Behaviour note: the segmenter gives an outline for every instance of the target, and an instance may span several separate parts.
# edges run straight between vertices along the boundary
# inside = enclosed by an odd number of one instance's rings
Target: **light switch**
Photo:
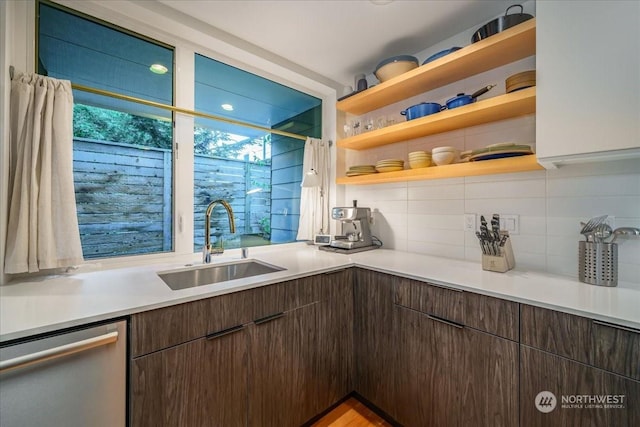
[[[519,234],[519,215],[500,214],[500,230],[508,231],[510,235],[515,235]]]

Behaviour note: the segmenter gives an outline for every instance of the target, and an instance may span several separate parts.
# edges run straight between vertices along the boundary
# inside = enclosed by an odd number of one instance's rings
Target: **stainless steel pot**
[[[495,19],[487,23],[478,29],[472,36],[472,43],[474,43],[498,33],[533,18],[534,15],[523,13],[524,9],[522,5],[517,4],[511,6],[506,9],[505,15]],[[509,10],[515,7],[520,7],[520,13],[509,14]]]

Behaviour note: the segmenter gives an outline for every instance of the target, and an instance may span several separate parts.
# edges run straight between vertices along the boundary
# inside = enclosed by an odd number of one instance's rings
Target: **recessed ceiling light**
[[[160,64],[152,64],[149,69],[150,69],[151,72],[158,74],[164,74],[168,72],[168,68]]]
[[[234,107],[230,104],[222,104],[221,106],[224,110],[229,111],[233,111],[234,109]]]

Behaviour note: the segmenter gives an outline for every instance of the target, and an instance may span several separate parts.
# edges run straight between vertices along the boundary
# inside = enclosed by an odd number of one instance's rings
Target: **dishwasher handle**
[[[87,339],[64,345],[17,357],[0,362],[0,374],[14,370],[24,368],[33,365],[56,359],[81,352],[97,347],[103,346],[118,341],[118,331],[114,331],[109,333]]]

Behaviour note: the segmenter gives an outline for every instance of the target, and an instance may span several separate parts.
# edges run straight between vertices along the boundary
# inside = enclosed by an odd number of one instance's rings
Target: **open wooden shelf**
[[[336,103],[337,109],[356,115],[360,115],[428,91],[530,56],[536,54],[536,20],[533,18],[518,25],[440,58]]]
[[[361,185],[436,179],[452,178],[456,177],[511,173],[539,170],[544,168],[536,161],[536,154],[524,156],[455,164],[440,166],[433,166],[426,168],[404,170],[395,172],[379,173],[350,177],[341,177],[336,180],[336,184]]]
[[[458,129],[534,113],[536,106],[536,87],[531,87],[507,94],[498,96],[460,107],[451,110],[447,110],[417,119],[404,122],[337,141],[337,146],[346,149],[362,150]]]

